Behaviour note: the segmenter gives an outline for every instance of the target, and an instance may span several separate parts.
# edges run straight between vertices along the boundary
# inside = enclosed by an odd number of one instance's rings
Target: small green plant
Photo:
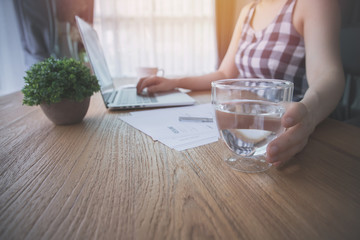
[[[23,104],[30,105],[30,106],[37,105],[44,103],[50,104],[59,102],[63,99],[67,99],[74,100],[79,102],[92,95],[101,89],[100,88],[97,78],[91,74],[89,69],[80,62],[70,58],[66,58],[58,59],[51,57],[43,61],[35,64],[26,72],[25,81],[25,85],[22,91],[24,95]]]

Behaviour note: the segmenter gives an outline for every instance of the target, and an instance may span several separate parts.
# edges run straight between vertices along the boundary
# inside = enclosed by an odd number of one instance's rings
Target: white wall
[[[23,77],[25,73],[24,55],[22,49],[20,35],[18,28],[17,21],[13,4],[13,0],[0,0],[0,96],[8,94],[17,91],[21,90],[24,85]]]

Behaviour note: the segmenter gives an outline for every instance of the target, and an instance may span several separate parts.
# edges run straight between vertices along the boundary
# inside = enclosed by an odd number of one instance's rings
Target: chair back
[[[340,42],[341,56],[344,69],[345,73],[347,74],[356,75],[360,75],[360,26],[353,26],[355,27],[350,27],[344,28],[341,30],[340,37]]]
[[[360,127],[360,0],[339,0],[342,8],[342,28],[340,34],[340,45],[342,62],[346,79],[344,93],[337,107],[330,116],[331,117],[354,125]]]

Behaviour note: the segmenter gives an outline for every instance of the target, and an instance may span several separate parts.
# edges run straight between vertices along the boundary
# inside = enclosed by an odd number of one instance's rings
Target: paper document
[[[214,115],[211,104],[204,104],[192,106],[167,108],[151,110],[131,112],[131,116],[123,116],[119,118],[148,135],[155,141],[159,141],[168,146],[179,151],[203,145],[217,141],[219,137],[215,119],[212,121],[180,121],[179,119],[185,117],[207,119],[212,119]]]

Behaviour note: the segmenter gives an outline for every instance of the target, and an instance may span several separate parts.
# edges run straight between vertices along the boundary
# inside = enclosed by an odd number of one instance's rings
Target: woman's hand
[[[147,92],[150,93],[161,92],[168,91],[172,90],[177,87],[177,80],[175,79],[170,79],[162,77],[157,76],[152,76],[146,77],[140,79],[136,87],[137,89],[137,93],[139,94],[145,89],[143,88],[147,88]]]
[[[307,143],[309,137],[314,130],[315,129],[315,125],[306,107],[303,103],[299,102],[295,102],[290,104],[290,105],[286,112],[282,118],[282,126],[288,129],[284,133],[270,143],[267,148],[267,161],[271,163],[276,167],[280,167],[292,158],[292,157],[303,149]]]

